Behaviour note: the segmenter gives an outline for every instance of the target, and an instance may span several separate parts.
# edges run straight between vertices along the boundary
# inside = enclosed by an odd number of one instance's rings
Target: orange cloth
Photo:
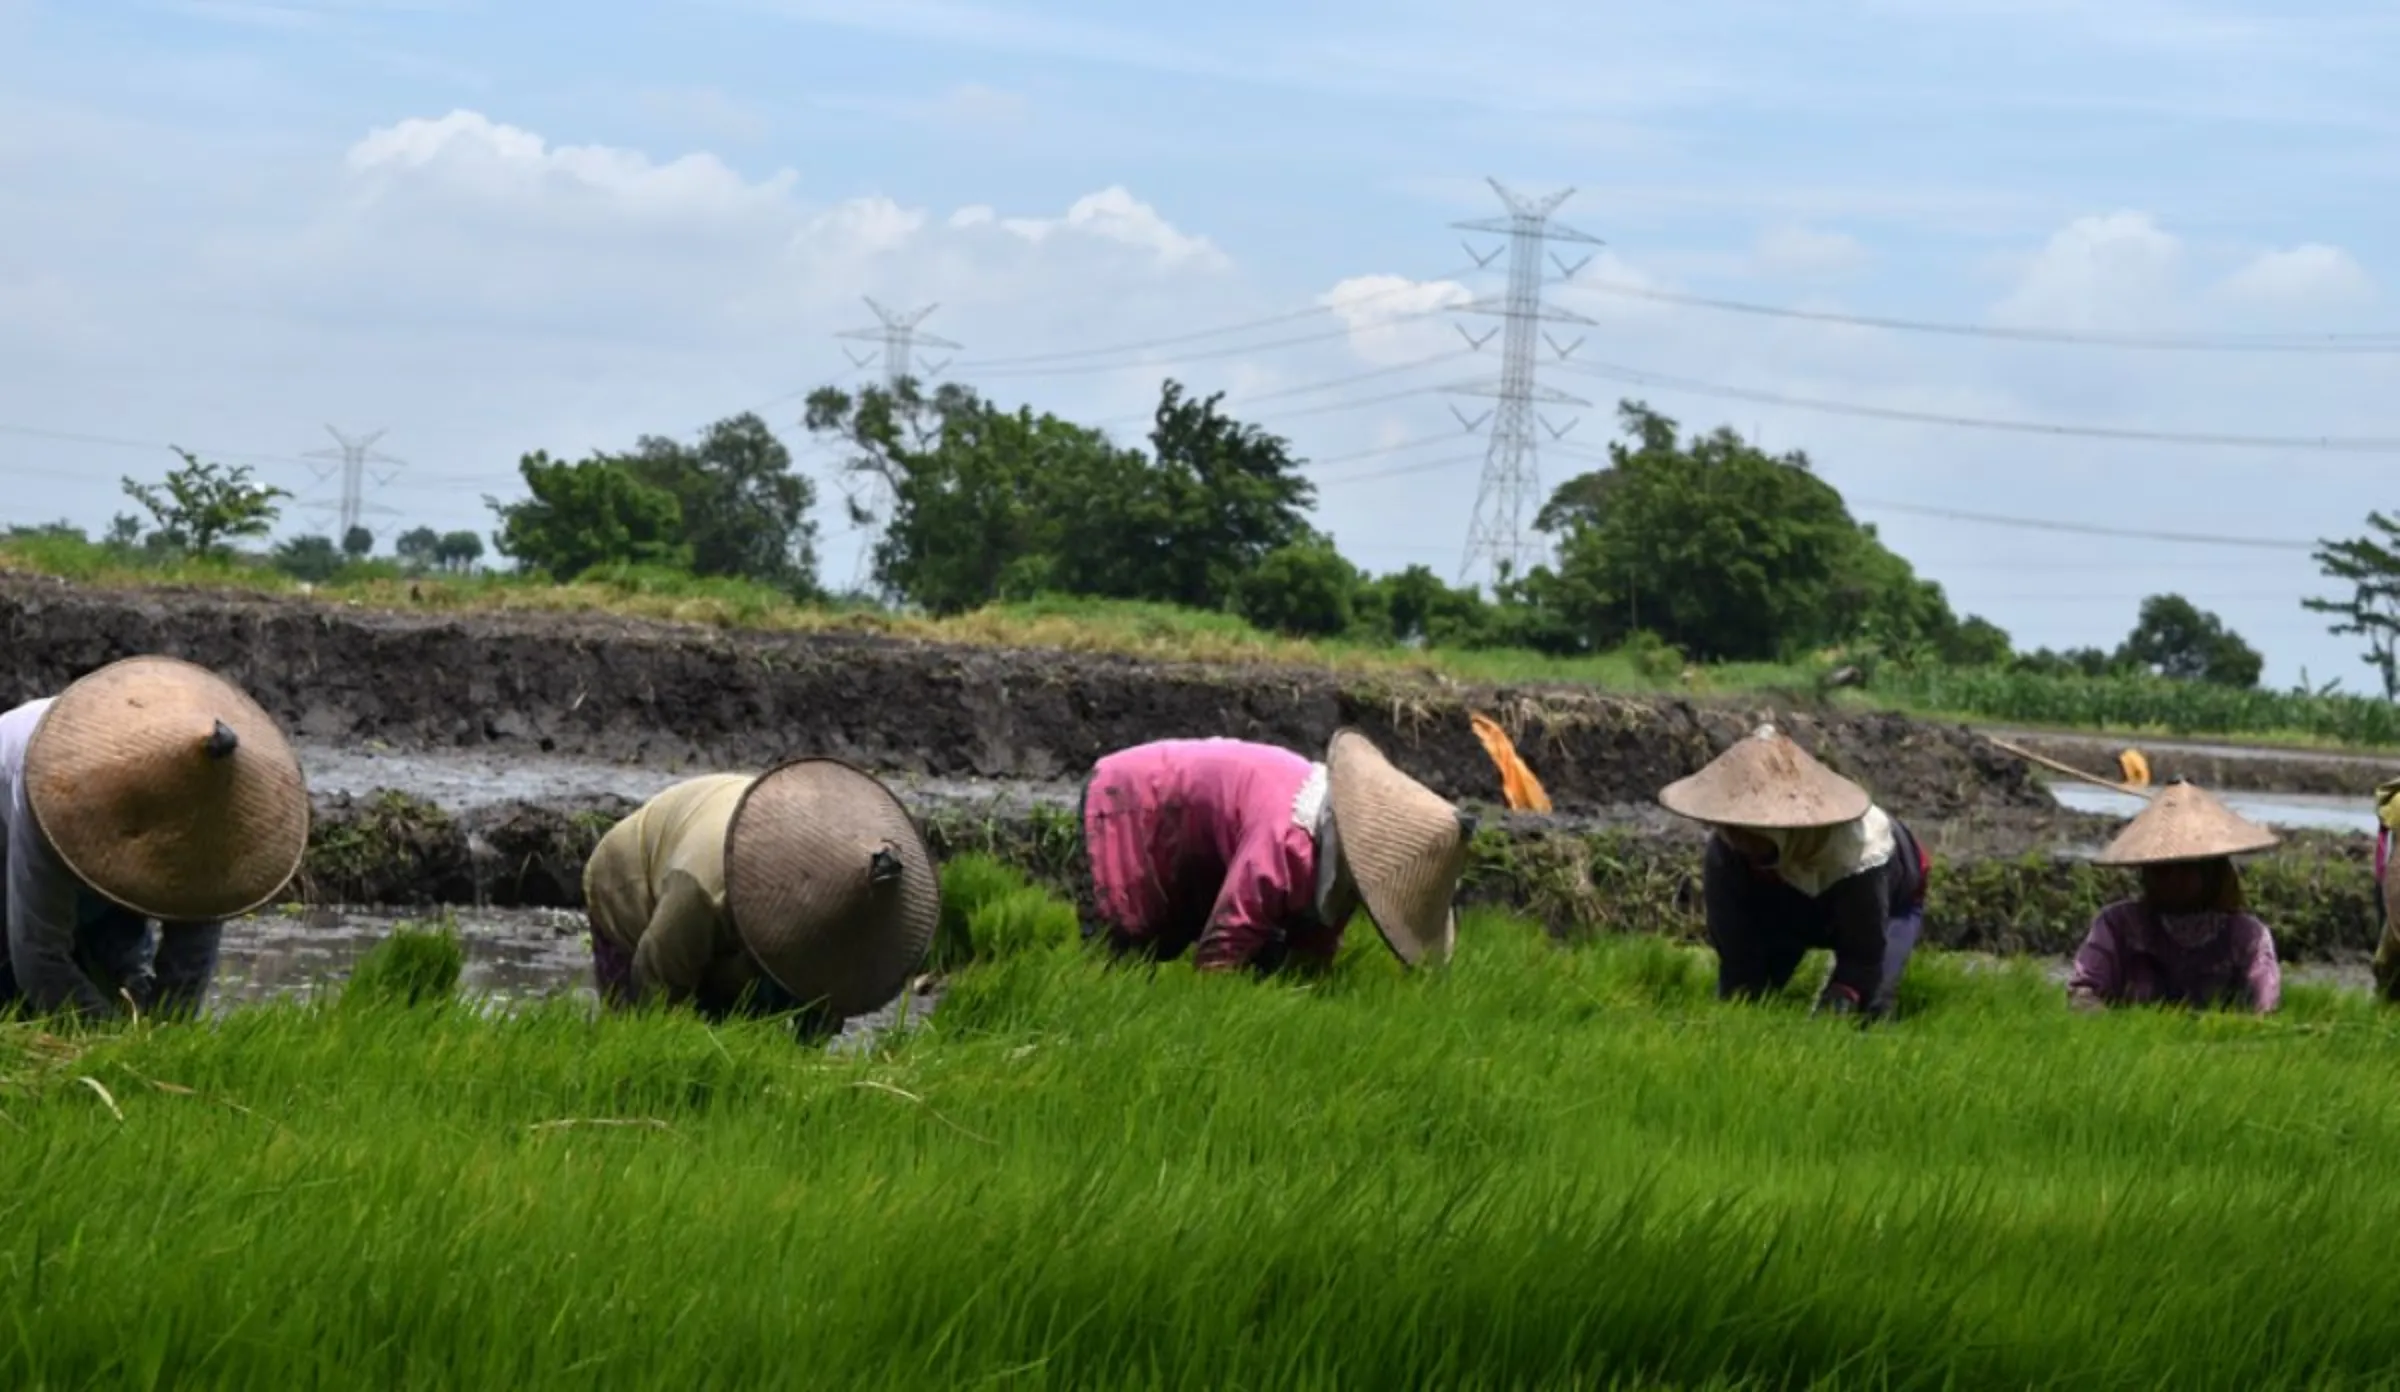
[[[1509,738],[1497,723],[1481,713],[1470,713],[1471,725],[1500,774],[1504,799],[1511,810],[1548,812],[1552,810],[1551,802],[1541,784],[1527,765],[1517,755]]]

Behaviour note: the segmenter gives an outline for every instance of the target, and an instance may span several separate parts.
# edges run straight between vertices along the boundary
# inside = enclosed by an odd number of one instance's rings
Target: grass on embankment
[[[2399,1358],[2400,1204],[2386,1161],[2400,1146],[2393,1020],[2354,995],[2295,988],[2283,1019],[2073,1014],[2039,972],[1920,958],[1903,993],[1908,1018],[1868,1032],[1805,1015],[1815,962],[1784,1000],[1759,1009],[1718,1006],[1706,956],[1643,938],[1560,951],[1524,923],[1477,913],[1447,976],[1405,979],[1362,932],[1330,979],[1297,985],[1107,970],[1063,945],[1063,906],[1012,955],[963,970],[933,1022],[866,1055],[801,1051],[768,1022],[712,1030],[688,1016],[591,1020],[565,1002],[498,1019],[446,1004],[407,1006],[406,978],[440,979],[438,951],[380,973],[361,995],[86,1041],[0,1026],[1,1385],[1090,1387],[2085,1386],[2265,1387],[2385,1375]],[[971,891],[998,900],[1016,891],[987,872]]]
[[[851,604],[802,604],[767,586],[636,568],[566,585],[496,573],[410,576],[381,561],[354,564],[309,591],[315,598],[402,610],[599,613],[727,628],[869,632],[945,641],[1224,663],[1270,662],[1358,672],[1430,672],[1472,682],[1505,684],[1568,683],[1630,694],[1758,695],[1819,700],[1818,677],[1843,655],[1801,664],[1742,663],[1687,667],[1654,648],[1563,658],[1517,649],[1418,649],[1356,641],[1291,639],[1259,631],[1236,616],[1159,605],[1061,597],[1002,604],[947,619],[895,614]],[[1841,689],[1822,696],[1834,705],[2118,734],[2236,736],[2305,748],[2400,749],[2400,704],[2362,696],[2237,690],[2163,679],[2051,677],[1994,670],[1915,669],[1878,663],[1869,690]],[[0,571],[32,572],[99,587],[193,585],[297,596],[301,585],[258,561],[161,560],[68,537],[28,534],[0,542]]]

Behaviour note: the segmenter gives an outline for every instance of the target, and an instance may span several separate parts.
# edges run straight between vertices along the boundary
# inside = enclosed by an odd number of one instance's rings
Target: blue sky
[[[1570,285],[1553,299],[1596,321],[1543,382],[1593,403],[1541,467],[1548,484],[1590,465],[1628,391],[1697,428],[1727,423],[1809,456],[1920,569],[2027,645],[2114,644],[2143,594],[2174,588],[2219,612],[2269,655],[2269,681],[2371,678],[2297,601],[2320,588],[2305,552],[2094,539],[1894,511],[1884,504],[2292,541],[2355,532],[2368,508],[2400,509],[2400,455],[2035,436],[1799,408],[1794,399],[1920,413],[2178,433],[2400,438],[2399,222],[2400,13],[2359,0],[2211,8],[2178,0],[1825,0],[1811,4],[1243,4],[1166,8],[941,0],[710,0],[649,6],[425,0],[0,0],[0,462],[9,519],[102,522],[125,506],[118,477],[162,472],[167,440],[242,460],[311,498],[326,492],[299,457],[369,428],[406,465],[372,495],[382,525],[489,526],[483,493],[511,493],[518,454],[619,446],[761,405],[835,497],[830,456],[798,430],[796,392],[861,379],[834,333],[871,324],[862,294],[899,308],[939,303],[925,327],[965,345],[946,371],[997,396],[1133,432],[1168,371],[1286,434],[1320,465],[1323,523],[1370,569],[1459,566],[1480,460],[1437,387],[1490,374],[1439,310],[1498,279],[1474,274],[1450,222],[1499,213],[1487,174],[1535,196],[1572,185],[1560,219],[1608,242],[1581,280],[1810,311],[2119,334],[2392,334],[2390,354],[2160,352],[1929,334],[1722,312]],[[857,538],[825,509],[828,578],[852,574]],[[1624,386],[1575,364],[1627,367],[1679,385]],[[1317,317],[1140,347],[1319,306]]]

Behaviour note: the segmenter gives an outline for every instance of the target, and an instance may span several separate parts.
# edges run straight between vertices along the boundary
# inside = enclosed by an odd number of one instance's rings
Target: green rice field
[[[2399,1026],[2363,996],[2294,985],[2282,1015],[2072,1014],[2041,968],[1920,955],[1895,1020],[1867,1029],[1807,1012],[1821,958],[1776,1003],[1719,1005],[1708,956],[1647,935],[1560,949],[1523,921],[1472,913],[1446,974],[1403,976],[1361,921],[1329,976],[1273,983],[1104,967],[1072,941],[1073,913],[979,864],[956,874],[944,949],[966,959],[935,1014],[856,1051],[801,1048],[772,1020],[721,1028],[670,1014],[596,1019],[571,999],[504,1015],[452,996],[442,938],[395,938],[347,994],[93,1036],[0,1025],[0,1387],[708,1387],[908,1388],[2277,1387],[2378,1384],[2400,1374]]]

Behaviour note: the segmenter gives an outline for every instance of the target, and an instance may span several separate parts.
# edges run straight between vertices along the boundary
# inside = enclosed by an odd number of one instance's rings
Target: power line
[[[2121,539],[2290,552],[2315,552],[2321,543],[2297,540],[2112,527],[2050,519],[2029,518],[1850,497],[1844,501],[1852,507],[1970,522],[1985,525]]]
[[[1467,580],[1479,560],[1488,562],[1495,580],[1519,573],[1540,561],[1543,546],[1525,524],[1528,498],[1539,508],[1537,420],[1556,440],[1573,427],[1556,427],[1538,416],[1534,402],[1589,406],[1582,399],[1539,386],[1535,379],[1535,343],[1539,335],[1562,360],[1578,345],[1560,346],[1540,331],[1541,321],[1592,324],[1585,316],[1543,306],[1541,263],[1547,241],[1560,240],[1600,245],[1600,239],[1550,221],[1554,212],[1574,191],[1568,188],[1536,201],[1521,198],[1494,179],[1487,179],[1507,210],[1508,217],[1453,224],[1463,230],[1505,233],[1508,237],[1508,282],[1502,297],[1480,297],[1459,309],[1501,317],[1502,363],[1498,378],[1456,385],[1450,390],[1496,398],[1488,449],[1459,578]],[[1551,254],[1564,279],[1570,279],[1591,257],[1571,267]],[[1478,340],[1459,330],[1479,350],[1492,334]],[[1453,410],[1470,431],[1477,425]],[[1488,264],[1492,256],[1478,256],[1479,264]]]
[[[1450,280],[1475,272],[1477,264],[1444,271],[1424,282],[1409,282],[1360,296],[1337,305],[1322,303],[1270,316],[1187,333],[1092,348],[971,360],[958,364],[962,371],[1070,361],[1083,358],[1145,353],[1152,350],[1317,317],[1344,308],[1418,290],[1426,283]]]
[[[1962,337],[2155,351],[2369,355],[2400,355],[2400,333],[2289,335],[2130,335],[1998,326],[1795,309],[1734,300],[1674,293],[1615,282],[1581,282],[1580,288],[1605,294],[1731,313]]]
[[[1564,366],[1563,370],[1598,379],[1825,413],[2010,433],[2237,448],[2310,449],[2349,453],[2400,453],[2400,438],[2364,437],[2290,437],[2208,432],[2187,432],[2067,424],[1979,417],[1841,402],[1738,387],[1596,363]]]

